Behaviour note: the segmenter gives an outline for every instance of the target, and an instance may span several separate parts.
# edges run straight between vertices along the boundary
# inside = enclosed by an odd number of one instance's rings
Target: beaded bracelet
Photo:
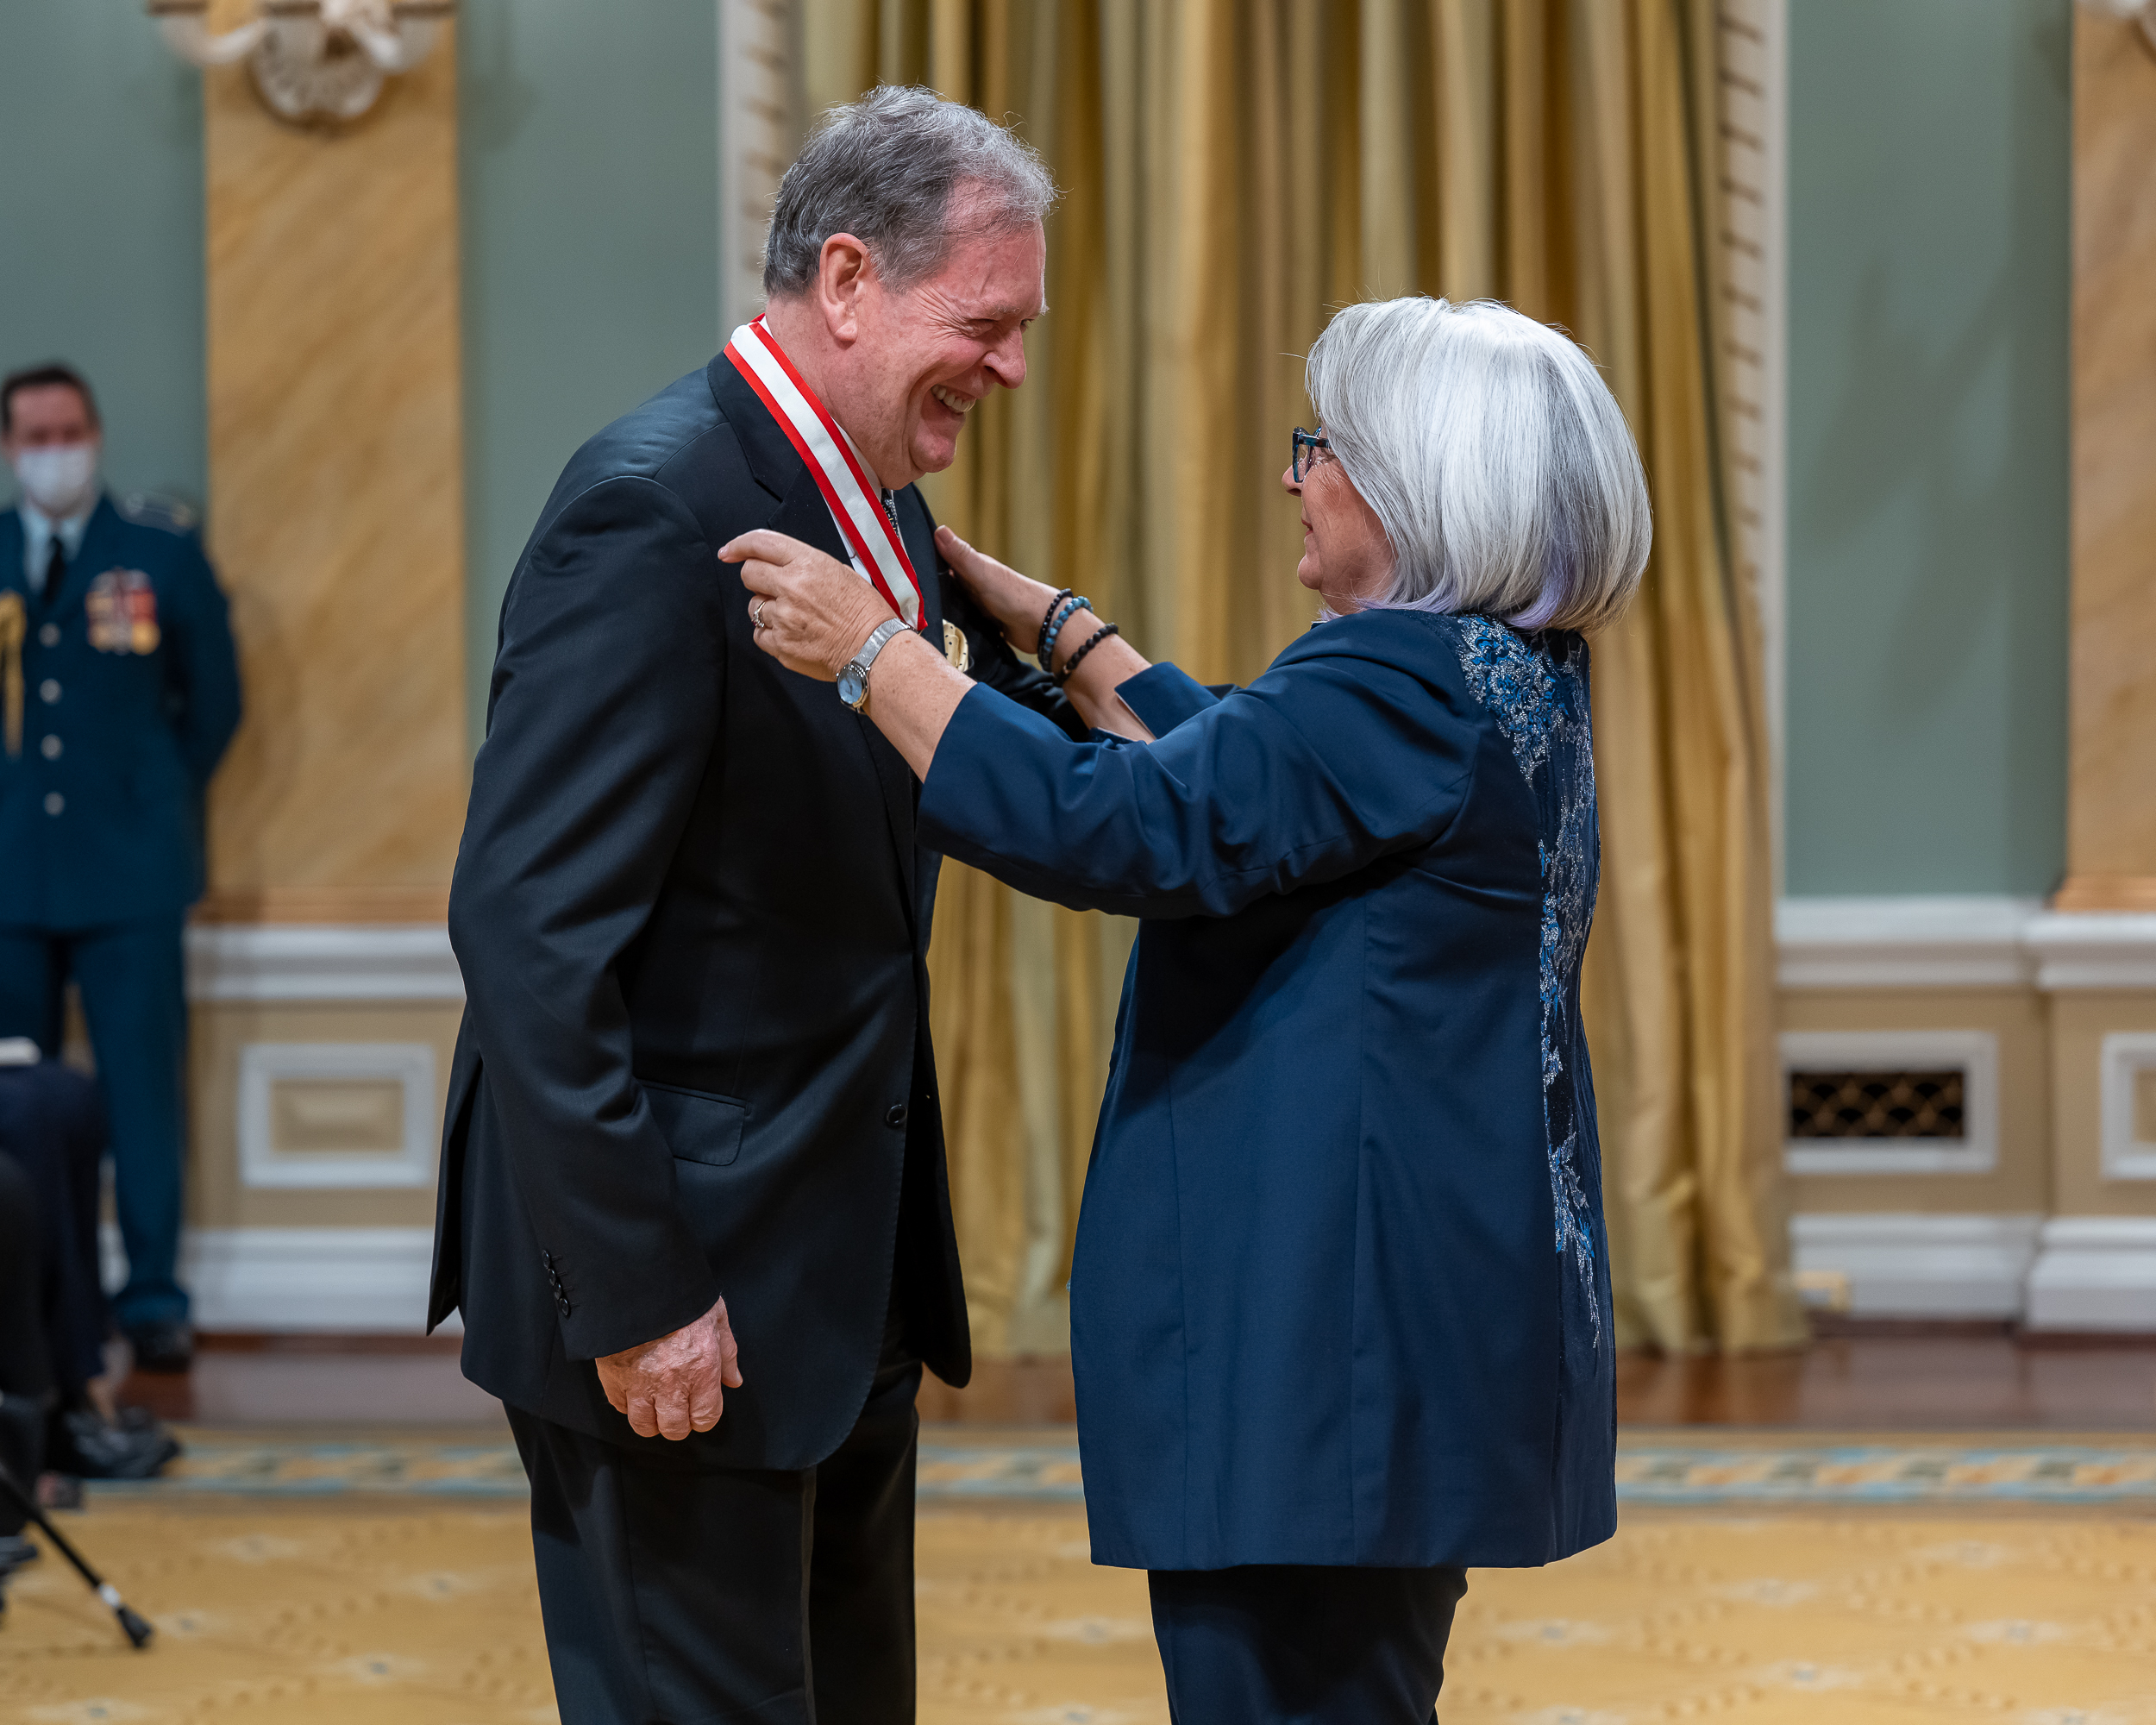
[[[1050,631],[1058,610],[1065,600],[1074,597],[1074,589],[1065,587],[1058,590],[1053,596],[1041,622],[1037,648],[1037,657],[1045,658],[1050,640]],[[1047,668],[1044,662],[1043,669]]]
[[[1081,610],[1091,612],[1091,601],[1083,596],[1074,596],[1063,602],[1047,630],[1037,658],[1044,672],[1050,670],[1056,641],[1075,615]]]
[[[1119,625],[1112,622],[1105,624],[1070,655],[1061,671],[1052,674],[1052,682],[1059,689],[1066,683],[1086,656],[1108,637],[1119,634]]]

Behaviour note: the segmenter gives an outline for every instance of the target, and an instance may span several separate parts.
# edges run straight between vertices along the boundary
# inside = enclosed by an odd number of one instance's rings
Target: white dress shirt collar
[[[24,530],[24,571],[30,592],[41,596],[53,536],[56,532],[65,557],[70,564],[78,556],[87,524],[96,507],[96,500],[73,516],[56,523],[24,498],[17,503]]]

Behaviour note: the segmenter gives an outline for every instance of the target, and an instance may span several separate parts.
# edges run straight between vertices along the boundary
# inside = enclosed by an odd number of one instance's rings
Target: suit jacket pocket
[[[640,1080],[655,1118],[674,1157],[721,1168],[733,1164],[740,1154],[748,1105],[734,1098]]]

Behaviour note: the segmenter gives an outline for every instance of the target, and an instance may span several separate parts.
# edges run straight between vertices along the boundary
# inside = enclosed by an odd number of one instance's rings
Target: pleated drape
[[[954,468],[924,485],[941,518],[1039,579],[1084,591],[1152,658],[1174,658],[1201,680],[1248,679],[1311,619],[1309,597],[1292,579],[1300,529],[1277,481],[1291,425],[1309,423],[1300,359],[1338,304],[1412,292],[1501,298],[1574,332],[1601,362],[1639,437],[1657,508],[1656,552],[1639,603],[1595,648],[1605,884],[1587,972],[1621,1339],[1676,1350],[1786,1346],[1802,1334],[1789,1283],[1772,1023],[1767,753],[1755,601],[1733,573],[1711,369],[1720,314],[1714,222],[1719,151],[1709,0],[803,0],[804,94],[810,114],[881,82],[924,84],[1015,125],[1044,154],[1066,195],[1050,224],[1050,313],[1031,336],[1028,386],[983,405]],[[1039,904],[947,866],[931,963],[958,1220],[979,1346],[987,1354],[1062,1346],[1069,1244],[1130,926]]]

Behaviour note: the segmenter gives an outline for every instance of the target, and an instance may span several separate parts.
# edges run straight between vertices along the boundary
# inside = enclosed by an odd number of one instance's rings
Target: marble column
[[[463,530],[454,39],[446,28],[421,69],[391,80],[373,111],[344,129],[299,129],[272,117],[241,66],[205,74],[210,547],[231,598],[246,687],[247,718],[210,798],[209,922],[441,923],[467,786],[463,629]]]
[[[2055,903],[2060,911],[2156,911],[2156,53],[2134,24],[2077,8],[2074,75],[2071,735],[2067,880]]]

